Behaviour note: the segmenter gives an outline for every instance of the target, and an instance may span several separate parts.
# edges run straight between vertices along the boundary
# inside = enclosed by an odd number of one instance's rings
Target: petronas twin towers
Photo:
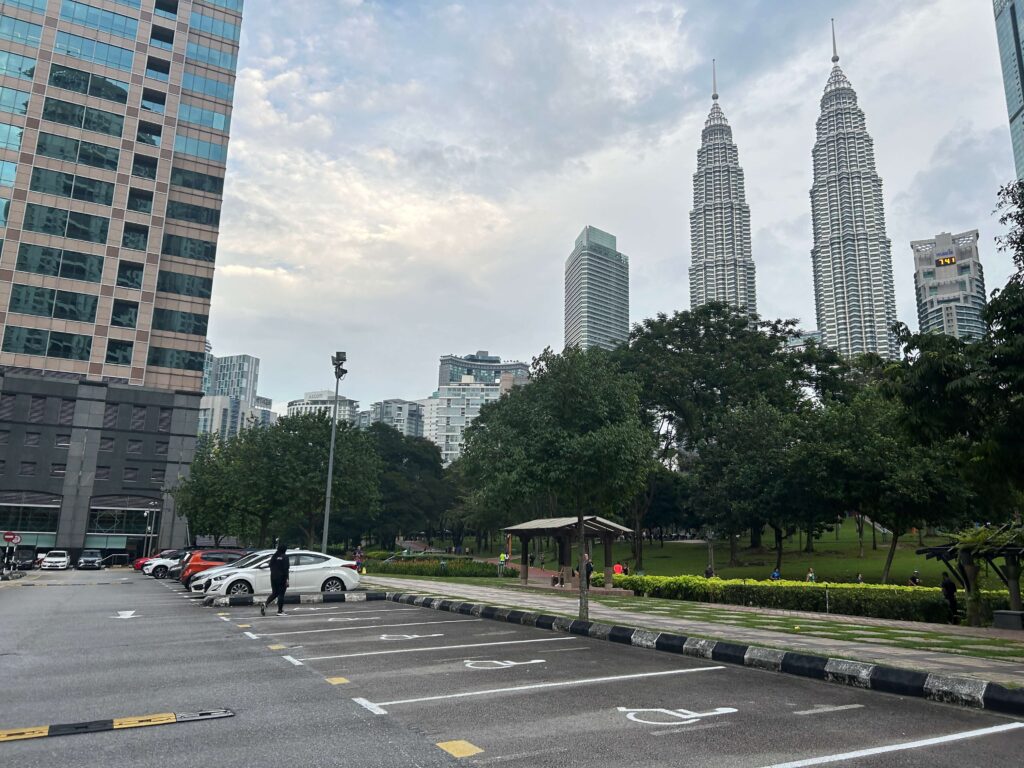
[[[813,245],[811,250],[817,320],[823,344],[848,357],[872,352],[891,359],[899,354],[892,330],[896,317],[890,242],[886,235],[881,180],[876,171],[873,144],[851,83],[839,66],[833,33],[833,67],[824,91],[813,153],[813,181],[811,191]],[[712,106],[703,130],[694,180],[694,204],[690,215],[692,260],[689,274],[692,309],[715,300],[756,314],[755,266],[752,258],[749,209],[745,200],[744,178],[730,127],[718,102],[717,77],[713,79]]]

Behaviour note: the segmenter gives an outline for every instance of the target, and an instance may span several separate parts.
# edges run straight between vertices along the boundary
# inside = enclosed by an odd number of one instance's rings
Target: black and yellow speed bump
[[[85,733],[90,733],[179,723],[233,717],[235,712],[225,709],[212,709],[189,713],[162,713],[124,717],[69,724],[61,724],[0,730],[0,743],[21,740]]]

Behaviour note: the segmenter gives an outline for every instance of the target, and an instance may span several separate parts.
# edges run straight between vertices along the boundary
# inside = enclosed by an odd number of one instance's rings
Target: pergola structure
[[[558,542],[558,564],[564,583],[572,583],[571,543],[578,537],[578,517],[560,517],[537,519],[502,529],[505,533],[518,536],[521,543],[520,581],[525,585],[528,580],[529,563],[528,558],[529,543],[533,538],[549,536]],[[590,550],[589,541],[600,538],[604,546],[604,573],[606,586],[611,586],[613,573],[612,544],[617,537],[624,535],[632,535],[632,529],[598,516],[584,516],[584,533]]]

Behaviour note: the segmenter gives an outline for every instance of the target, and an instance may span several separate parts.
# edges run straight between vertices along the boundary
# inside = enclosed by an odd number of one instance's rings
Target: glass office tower
[[[184,523],[171,514],[168,490],[187,469],[194,448],[241,22],[242,0],[0,0],[0,355],[0,526],[30,533],[38,546],[132,551],[184,540]]]
[[[1022,47],[1020,30],[1022,5],[1020,0],[994,0],[993,4],[1009,122],[1017,179],[1024,178],[1024,89],[1024,51]]]

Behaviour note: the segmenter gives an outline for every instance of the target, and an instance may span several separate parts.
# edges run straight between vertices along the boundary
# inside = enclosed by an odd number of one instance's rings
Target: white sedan
[[[190,582],[189,587],[192,592],[206,592],[212,584],[220,582],[230,574],[240,569],[258,566],[267,561],[275,550],[263,550],[248,555],[232,563],[210,569],[196,574]]]
[[[55,569],[66,570],[70,568],[71,564],[71,560],[69,555],[66,551],[60,550],[54,550],[47,553],[42,562],[41,569]]]
[[[351,591],[359,586],[360,578],[355,562],[334,557],[308,550],[294,550],[288,552],[289,562],[289,581],[288,592],[303,593]],[[220,596],[270,593],[271,589],[269,561],[259,565],[235,570],[222,579],[212,582],[206,594]]]

